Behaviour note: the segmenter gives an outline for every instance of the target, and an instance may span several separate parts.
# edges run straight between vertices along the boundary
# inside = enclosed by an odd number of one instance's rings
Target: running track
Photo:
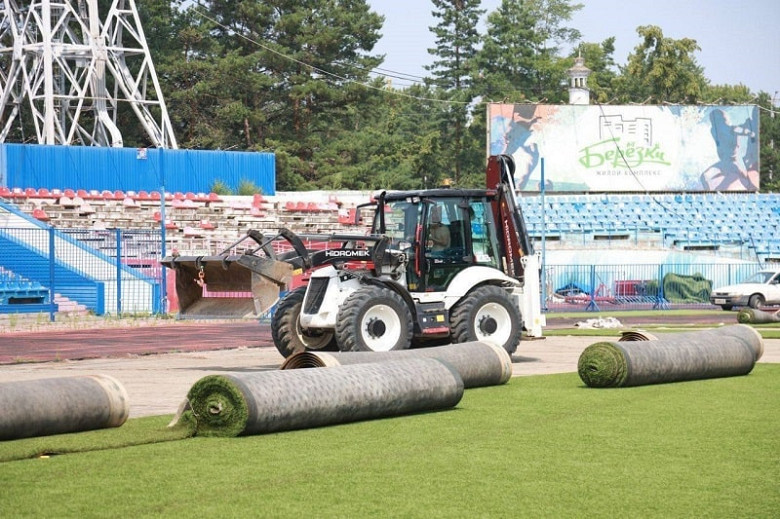
[[[165,353],[260,347],[273,347],[269,326],[251,322],[201,324],[188,323],[129,328],[115,328],[12,333],[0,335],[0,365],[24,362],[37,362],[119,357]]]

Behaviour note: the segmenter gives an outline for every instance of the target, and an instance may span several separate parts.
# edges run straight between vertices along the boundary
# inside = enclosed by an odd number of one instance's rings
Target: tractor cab
[[[454,276],[469,266],[483,266],[502,270],[501,251],[492,209],[493,194],[482,190],[443,189],[439,190],[387,193],[380,194],[371,234],[384,235],[389,238],[388,248],[405,252],[407,257],[406,284],[410,292],[434,292],[446,290]]]

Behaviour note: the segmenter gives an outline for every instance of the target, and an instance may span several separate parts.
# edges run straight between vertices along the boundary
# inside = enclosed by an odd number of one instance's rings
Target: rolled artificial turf
[[[738,322],[744,324],[759,324],[780,323],[780,310],[773,313],[763,311],[758,309],[748,308],[744,308],[738,312],[737,319]]]
[[[0,383],[0,440],[7,440],[85,431],[120,426],[125,422],[129,414],[129,403],[125,388],[115,378],[105,375],[93,375],[91,376],[63,377]]]
[[[463,381],[456,370],[444,362],[426,358],[415,358],[387,362],[338,366],[320,370],[308,369],[213,375],[202,378],[193,385],[188,394],[190,417],[194,420],[196,435],[207,436],[231,436],[261,434],[287,430],[300,429],[451,408],[458,404],[463,394]]]
[[[763,352],[763,340],[755,330],[746,325],[735,325],[712,330],[665,335],[657,340],[629,342],[598,342],[587,347],[580,356],[578,363],[578,373],[583,382],[590,387],[621,387],[748,374]]]
[[[444,361],[457,370],[463,380],[465,388],[470,388],[504,384],[512,377],[512,359],[505,349],[486,343],[477,341],[434,347],[382,352],[334,352],[306,351],[295,354],[287,358],[281,367],[282,370],[306,368],[316,368],[382,362],[413,358],[432,358]]]

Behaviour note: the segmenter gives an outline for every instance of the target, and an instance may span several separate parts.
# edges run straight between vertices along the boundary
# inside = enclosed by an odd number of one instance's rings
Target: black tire
[[[450,315],[452,339],[453,344],[472,341],[481,341],[490,343],[503,348],[510,354],[516,351],[522,336],[522,318],[519,310],[509,293],[502,288],[488,285],[476,288],[465,296],[452,310]]]
[[[332,332],[308,331],[301,328],[299,324],[299,317],[307,287],[299,287],[287,293],[279,302],[271,320],[271,332],[274,343],[278,351],[285,357],[308,350],[331,351],[337,351],[335,340]]]
[[[721,305],[722,310],[726,311],[730,311],[733,309],[733,305]]]
[[[341,351],[387,351],[409,349],[413,332],[412,316],[408,306],[399,294],[390,289],[373,286],[364,286],[349,295],[339,309],[335,331],[336,340]]]
[[[764,297],[760,294],[753,294],[749,299],[748,304],[749,308],[758,309],[764,305],[765,301]]]

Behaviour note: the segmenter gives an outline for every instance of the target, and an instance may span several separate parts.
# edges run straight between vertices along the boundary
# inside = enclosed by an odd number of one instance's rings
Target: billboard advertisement
[[[728,106],[636,105],[549,105],[492,103],[488,105],[488,154],[512,154],[517,167],[516,184],[521,191],[541,191],[543,158],[546,191],[588,192],[705,191],[759,191],[759,109],[753,105]]]

